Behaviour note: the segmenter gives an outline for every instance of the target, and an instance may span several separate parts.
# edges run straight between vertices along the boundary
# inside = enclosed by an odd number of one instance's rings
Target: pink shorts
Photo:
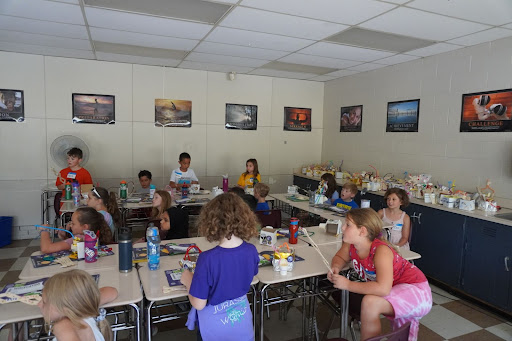
[[[392,320],[393,330],[396,330],[406,323],[411,321],[411,326],[409,334],[409,341],[416,341],[419,328],[419,320],[431,311],[432,303],[432,297],[431,290],[427,281],[421,283],[405,284],[400,284],[393,286],[389,294],[383,298],[387,300],[392,306],[394,310],[394,317],[388,317]]]

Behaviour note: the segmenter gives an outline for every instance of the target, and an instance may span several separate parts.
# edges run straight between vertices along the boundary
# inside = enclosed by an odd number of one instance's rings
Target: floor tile
[[[23,257],[27,257],[31,256],[31,254],[35,252],[40,251],[40,245],[36,245],[38,246],[30,246],[26,247],[22,254],[19,256]]]
[[[430,284],[431,289],[432,293],[436,293],[437,295],[442,296],[445,298],[453,300],[459,300],[459,298],[438,287],[434,285]]]
[[[1,281],[4,276],[6,272],[7,271],[1,271],[0,274],[0,279]]]
[[[419,321],[419,322],[444,338],[449,339],[465,334],[480,330],[481,328],[475,324],[463,318],[443,307],[438,305],[433,307],[429,313]]]
[[[191,331],[186,328],[181,328],[183,329],[179,329],[170,331],[158,332],[152,339],[152,340],[159,341],[178,340],[183,341],[196,341],[197,339],[197,331]]]
[[[27,262],[31,258],[27,257],[19,257],[11,267],[10,270],[23,270],[23,269]]]
[[[19,280],[19,273],[20,275],[21,271],[8,271],[3,277],[0,281],[0,287],[2,287],[8,284],[10,284],[14,283]]]
[[[510,323],[503,323],[492,327],[486,328],[486,330],[506,340],[512,340],[512,323],[508,322]]]
[[[433,303],[438,304],[443,304],[445,303],[454,301],[453,299],[446,297],[443,295],[438,294],[434,292],[432,292],[432,297]]]
[[[12,240],[11,244],[8,245],[1,248],[0,249],[1,250],[9,248],[21,247],[25,247],[28,246],[31,240],[32,239],[27,239],[25,240]]]
[[[450,339],[450,341],[481,341],[483,340],[488,341],[503,341],[504,339],[493,334],[486,330],[480,330],[475,332],[466,334],[455,338]]]
[[[17,258],[22,254],[25,249],[25,247],[12,247],[14,248],[9,248],[1,249],[0,255],[0,259],[5,260],[3,259],[8,259]]]
[[[503,321],[496,318],[495,317],[481,311],[475,307],[470,305],[463,301],[459,300],[442,304],[442,308],[443,307],[483,328],[490,327],[502,323]]]
[[[17,258],[14,258],[10,259],[4,259],[0,261],[0,271],[9,271],[13,264],[16,262]]]
[[[424,325],[420,324],[418,335],[418,340],[438,341],[442,341],[445,339]]]
[[[271,315],[271,320],[264,320],[264,328],[265,334],[270,341],[278,341],[289,340],[301,337],[302,333],[301,327],[302,315],[296,308],[292,307],[288,313],[288,317],[286,321],[280,321],[278,318],[278,314],[275,313]]]
[[[29,244],[28,246],[40,246],[40,239],[38,238],[36,239],[32,239]]]

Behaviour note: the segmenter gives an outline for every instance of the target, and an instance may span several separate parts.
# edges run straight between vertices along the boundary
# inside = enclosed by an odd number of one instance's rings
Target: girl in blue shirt
[[[212,249],[201,253],[197,262],[194,274],[186,270],[181,277],[181,282],[188,289],[190,302],[194,308],[189,315],[188,326],[197,318],[201,340],[221,340],[225,341],[254,340],[254,333],[251,309],[246,295],[249,290],[253,278],[258,272],[259,256],[255,246],[244,241],[257,235],[257,223],[255,215],[238,195],[231,193],[219,195],[202,208],[198,223],[199,231],[209,241],[219,241],[219,245]]]

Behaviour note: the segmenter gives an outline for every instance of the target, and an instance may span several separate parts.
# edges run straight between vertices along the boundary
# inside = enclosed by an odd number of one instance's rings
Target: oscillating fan
[[[53,160],[61,169],[67,168],[67,152],[74,147],[82,149],[83,155],[82,162],[79,164],[84,167],[89,158],[89,149],[86,143],[78,137],[70,135],[64,135],[55,139],[52,143],[50,149],[50,153]]]

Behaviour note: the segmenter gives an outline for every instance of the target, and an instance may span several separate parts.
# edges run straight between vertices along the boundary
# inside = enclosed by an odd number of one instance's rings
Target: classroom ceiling
[[[326,81],[507,37],[512,36],[512,0],[425,0],[219,0],[215,1],[185,0],[0,0],[0,50],[45,55],[174,67],[181,68],[321,81]]]

